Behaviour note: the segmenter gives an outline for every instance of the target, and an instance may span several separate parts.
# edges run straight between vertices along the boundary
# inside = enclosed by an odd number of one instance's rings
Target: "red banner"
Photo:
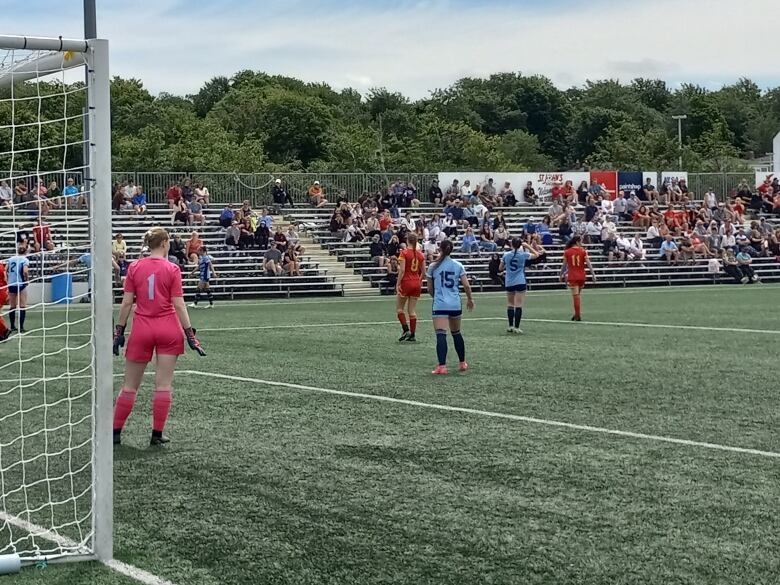
[[[609,195],[610,199],[615,200],[617,193],[617,172],[613,171],[594,171],[590,173],[590,179],[591,183],[598,183],[604,186]]]

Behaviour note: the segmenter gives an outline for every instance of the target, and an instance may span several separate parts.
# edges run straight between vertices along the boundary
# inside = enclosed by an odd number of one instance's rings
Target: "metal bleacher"
[[[645,243],[646,260],[620,264],[610,264],[603,255],[600,243],[587,245],[600,287],[667,286],[734,282],[724,273],[713,274],[709,272],[707,259],[701,258],[691,264],[668,265],[658,260],[659,250]],[[315,241],[368,281],[384,295],[395,292],[387,283],[385,270],[370,259],[368,242],[344,243],[339,235],[329,232],[329,220],[334,208],[297,208],[286,211],[285,218],[291,222],[311,225],[309,233]],[[537,290],[562,286],[558,279],[564,246],[556,236],[555,243],[546,247],[547,263],[528,267],[527,274],[529,287]],[[501,284],[492,282],[488,273],[489,251],[478,255],[470,255],[460,252],[458,242],[452,257],[463,263],[477,292],[502,290]],[[510,234],[517,235],[529,220],[539,222],[547,213],[547,207],[495,208],[494,214],[501,210]],[[753,266],[764,282],[780,280],[780,264],[775,257],[762,257],[753,259]],[[423,215],[429,217],[442,209],[424,205],[417,208],[399,210],[402,215],[409,211],[415,219]],[[644,239],[646,228],[634,227],[630,222],[617,223],[618,230],[629,237],[637,233]]]
[[[193,231],[197,231],[208,248],[220,277],[212,288],[216,299],[252,298],[262,296],[275,297],[343,295],[343,287],[305,253],[301,260],[301,276],[268,277],[263,274],[261,267],[264,251],[256,249],[243,250],[228,250],[224,244],[225,234],[218,224],[219,209],[205,209],[206,223],[202,226],[171,226],[171,217],[165,205],[150,205],[147,214],[142,216],[114,212],[111,226],[107,226],[114,234],[122,232],[128,246],[127,260],[133,260],[140,255],[144,233],[151,227],[158,225],[167,228],[172,234],[179,233],[185,242]],[[51,228],[55,251],[29,255],[33,277],[46,281],[63,269],[61,265],[80,256],[88,249],[88,211],[52,209],[44,221]],[[6,258],[14,253],[15,232],[22,229],[32,234],[32,227],[36,221],[35,216],[19,210],[15,213],[0,209],[0,258]],[[185,293],[188,297],[194,294],[198,276],[191,274],[191,267],[185,267],[183,274]],[[86,271],[73,269],[75,282],[87,280]],[[115,297],[121,296],[121,287],[116,285]]]

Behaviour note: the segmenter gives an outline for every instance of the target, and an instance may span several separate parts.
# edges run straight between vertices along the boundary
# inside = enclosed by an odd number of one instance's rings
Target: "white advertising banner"
[[[652,185],[654,185],[657,190],[658,186],[658,172],[643,172],[643,184],[646,184],[648,178],[651,179]]]
[[[562,184],[571,180],[575,190],[582,181],[588,182],[590,178],[589,172],[556,172],[552,173],[538,172],[515,173],[509,172],[445,172],[438,175],[440,188],[445,192],[456,178],[461,187],[466,180],[470,181],[470,186],[473,191],[477,185],[484,185],[492,178],[497,192],[501,191],[505,183],[509,182],[512,189],[519,202],[523,200],[523,191],[530,180],[540,201],[549,201],[552,188],[555,182],[559,180]]]
[[[688,173],[681,171],[665,171],[661,173],[661,184],[670,183],[675,179],[678,181],[682,179],[687,183],[688,181]]]
[[[755,187],[759,187],[768,179],[770,183],[774,178],[776,176],[775,173],[770,173],[761,171],[755,173]]]

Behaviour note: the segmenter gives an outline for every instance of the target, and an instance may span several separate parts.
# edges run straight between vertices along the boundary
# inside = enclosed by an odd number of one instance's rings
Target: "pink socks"
[[[157,388],[154,393],[152,402],[153,420],[153,424],[152,428],[154,432],[161,433],[164,429],[170,410],[172,403],[172,388]]]
[[[116,400],[113,425],[113,429],[116,431],[121,431],[133,409],[136,399],[137,392],[126,388],[123,388]]]

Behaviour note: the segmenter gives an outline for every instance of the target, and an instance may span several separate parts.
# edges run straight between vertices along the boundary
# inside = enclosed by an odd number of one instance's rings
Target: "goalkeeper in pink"
[[[132,330],[127,345],[123,387],[116,401],[113,421],[114,445],[121,444],[121,433],[136,401],[136,396],[148,364],[156,353],[155,390],[152,403],[153,419],[150,446],[158,447],[168,442],[163,433],[172,403],[172,386],[177,359],[184,351],[185,338],[191,349],[205,357],[205,352],[202,348],[191,325],[183,295],[182,280],[179,267],[168,260],[170,237],[165,229],[154,228],[145,234],[144,243],[150,250],[150,256],[136,261],[129,267],[124,288],[124,294],[115,331],[113,349],[115,355],[119,355],[119,349],[125,345],[125,330],[132,308],[135,303],[135,313]]]

